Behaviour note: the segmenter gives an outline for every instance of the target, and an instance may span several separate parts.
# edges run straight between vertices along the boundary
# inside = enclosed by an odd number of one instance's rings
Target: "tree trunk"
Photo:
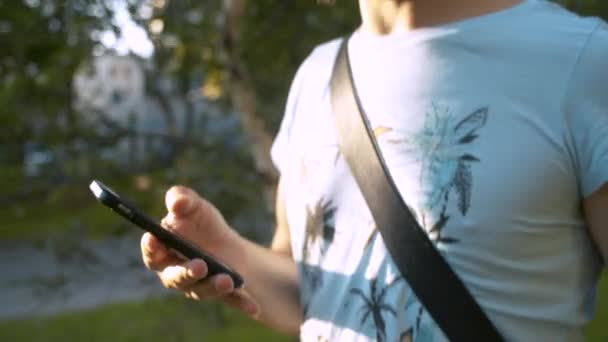
[[[160,113],[164,120],[166,126],[165,130],[165,134],[171,138],[167,145],[168,149],[168,155],[163,157],[163,161],[165,164],[169,164],[176,159],[179,152],[179,147],[177,143],[178,139],[178,133],[176,113],[171,102],[171,95],[164,93],[159,84],[162,80],[158,77],[163,77],[151,73],[147,78],[147,82],[150,83],[147,90],[150,97],[157,102]],[[158,63],[157,68],[161,70],[160,63]]]
[[[221,48],[224,61],[227,67],[231,99],[234,109],[238,113],[242,128],[249,140],[250,150],[257,172],[263,177],[266,206],[270,213],[274,212],[274,199],[278,175],[270,156],[270,152],[273,136],[266,127],[256,108],[256,92],[247,69],[240,56],[239,45],[240,29],[246,0],[224,0],[223,39]]]

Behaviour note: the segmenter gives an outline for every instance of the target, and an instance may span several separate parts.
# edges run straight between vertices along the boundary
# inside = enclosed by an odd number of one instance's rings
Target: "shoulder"
[[[343,39],[344,38],[340,37],[320,44],[314,48],[310,56],[312,60],[319,62],[333,61],[337,53],[339,47]]]
[[[605,85],[608,81],[608,24],[600,18],[594,17],[584,17],[565,9],[557,4],[541,1],[528,22],[543,40],[536,40],[536,45],[542,50],[536,50],[544,56],[542,60],[551,61],[546,65],[564,76],[564,100],[569,112],[579,112],[582,106],[588,106],[590,103],[597,107],[598,103],[603,103],[601,107],[606,106],[605,97]]]
[[[601,64],[604,68],[602,69],[607,69],[608,63],[608,24],[601,20],[597,19],[594,23],[593,29],[590,32],[584,49],[581,53],[581,58],[589,57],[594,58],[594,61]],[[596,64],[595,66],[601,66]]]
[[[598,29],[604,26],[605,32],[605,22],[596,17],[585,17],[571,11],[556,3],[545,1],[537,1],[532,9],[525,18],[518,25],[521,32],[527,32],[527,39],[532,39],[539,38],[543,43],[542,48],[547,49],[553,53],[558,53],[568,55],[574,57],[584,49],[591,37],[597,33]]]
[[[286,128],[291,126],[291,124],[294,120],[296,109],[302,105],[309,105],[312,103],[316,103],[328,86],[334,59],[337,54],[338,48],[341,42],[341,38],[337,38],[316,46],[303,61],[300,65],[292,81],[288,94],[283,124]],[[315,99],[312,101],[308,100]]]
[[[334,60],[336,56],[342,38],[337,38],[316,46],[303,61],[300,65],[293,79],[291,87],[289,91],[288,104],[294,106],[297,99],[301,97],[303,93],[312,90],[324,91],[329,81]]]
[[[561,5],[553,2],[545,1],[541,1],[536,4],[535,10],[530,11],[530,19],[533,19],[533,23],[544,27],[548,30],[558,30],[563,33],[569,33],[579,35],[586,35],[595,27],[600,20],[595,17],[585,17],[580,15],[565,8]]]
[[[339,46],[343,38],[337,38],[318,45],[314,48],[301,64],[296,75],[296,80],[302,82],[306,79],[317,79],[324,76],[329,77]]]
[[[587,98],[593,94],[585,93],[591,89],[599,90],[603,89],[598,95],[605,98],[605,84],[608,83],[608,24],[602,20],[596,19],[590,22],[591,27],[589,31],[582,40],[582,46],[578,51],[575,65],[573,67],[569,86],[574,92]],[[580,93],[577,89],[585,89],[585,92]]]

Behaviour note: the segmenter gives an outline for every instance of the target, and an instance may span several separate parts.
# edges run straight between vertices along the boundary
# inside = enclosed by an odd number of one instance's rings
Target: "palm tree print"
[[[311,249],[316,246],[320,247],[321,256],[324,254],[328,246],[333,242],[335,234],[335,222],[334,218],[336,210],[330,203],[320,199],[313,207],[307,206],[306,209],[307,216],[305,230],[305,235],[302,254],[303,262],[302,269],[303,283],[305,287],[305,292],[312,297],[322,285],[322,280],[323,272],[321,268],[315,265],[310,265],[309,260],[311,256]],[[306,318],[308,315],[308,309],[311,297],[302,305],[304,309],[303,313]]]
[[[336,209],[330,203],[320,199],[313,207],[309,206],[306,206],[306,214],[305,236],[303,248],[303,259],[308,260],[310,253],[310,248],[317,243],[324,242],[325,247],[333,242],[335,234],[335,222],[334,218]]]
[[[323,257],[329,245],[333,242],[335,234],[335,207],[322,197],[311,202],[315,204],[305,204],[306,215],[305,228],[305,234],[302,249],[302,260],[301,271],[303,288],[302,289],[302,298],[303,314],[306,319],[309,313],[310,304],[316,292],[323,285],[323,270],[319,267],[320,261]],[[312,170],[313,172],[312,176],[307,166],[305,159],[301,159],[300,164],[300,180],[303,188],[308,190],[307,197],[318,198],[315,196],[314,173],[317,165],[314,159],[309,162],[313,164]],[[320,253],[315,260],[311,260],[313,255],[313,248],[317,248]],[[333,162],[337,164],[338,156],[337,151]]]
[[[308,260],[310,256],[310,248],[322,239],[328,246],[333,241],[335,233],[335,226],[334,219],[335,209],[330,202],[322,197],[314,201],[314,205],[306,204],[305,208],[306,212],[305,238],[303,248],[303,257],[304,261]],[[301,160],[300,171],[301,181],[304,188],[312,188],[312,183],[310,178],[309,171],[304,160]],[[337,152],[333,163],[337,163]]]
[[[361,321],[361,325],[364,325],[371,316],[376,330],[377,341],[381,342],[386,340],[386,324],[383,316],[383,312],[387,312],[396,317],[397,313],[393,307],[385,302],[385,297],[389,289],[403,279],[402,277],[398,277],[380,290],[378,290],[378,278],[375,278],[370,281],[370,295],[368,298],[362,289],[354,288],[349,291],[350,294],[362,299],[364,303],[359,311],[363,314]]]
[[[420,182],[427,188],[424,206],[430,211],[439,213],[437,221],[430,226],[429,233],[436,242],[450,243],[457,242],[457,239],[443,236],[442,231],[450,217],[446,212],[449,198],[453,188],[457,194],[457,206],[460,213],[465,216],[470,208],[471,198],[472,180],[471,164],[481,160],[470,153],[471,143],[478,138],[478,129],[484,126],[487,120],[489,107],[481,107],[460,119],[451,114],[449,108],[433,104],[431,111],[427,112],[423,129],[417,133],[410,139],[389,140],[389,143],[405,145],[404,153],[416,153],[417,160],[421,163]],[[423,214],[421,225],[428,226]]]
[[[410,328],[400,334],[399,342],[412,342],[413,340],[413,336],[412,338],[413,333],[413,329],[411,328]]]
[[[432,319],[425,310],[423,306],[419,303],[415,295],[411,293],[405,305],[405,309],[408,320],[412,325],[406,332],[407,338],[411,341],[434,341],[436,340],[435,336],[438,328]],[[402,338],[404,337],[402,333]]]

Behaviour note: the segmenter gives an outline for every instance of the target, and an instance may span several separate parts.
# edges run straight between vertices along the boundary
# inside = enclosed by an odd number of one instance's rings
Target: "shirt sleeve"
[[[604,184],[608,182],[608,25],[600,20],[598,24],[590,35],[586,44],[579,57],[568,86],[569,91],[566,101],[566,124],[569,130],[572,143],[578,181],[583,197],[587,197],[597,190]]]
[[[285,172],[286,157],[288,153],[288,149],[293,122],[294,122],[297,105],[301,94],[305,77],[309,56],[301,65],[295,75],[290,88],[283,117],[278,133],[276,135],[271,148],[271,157],[274,164],[281,174]]]

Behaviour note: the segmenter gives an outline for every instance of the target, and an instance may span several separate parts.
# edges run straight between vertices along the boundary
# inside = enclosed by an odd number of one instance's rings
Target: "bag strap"
[[[345,38],[341,44],[334,66],[330,83],[332,109],[336,125],[339,146],[351,170],[371,212],[385,245],[393,260],[419,300],[450,341],[504,341],[499,333],[461,281],[433,244],[400,195],[388,170],[367,118],[361,106],[353,81],[347,46],[349,38]]]

